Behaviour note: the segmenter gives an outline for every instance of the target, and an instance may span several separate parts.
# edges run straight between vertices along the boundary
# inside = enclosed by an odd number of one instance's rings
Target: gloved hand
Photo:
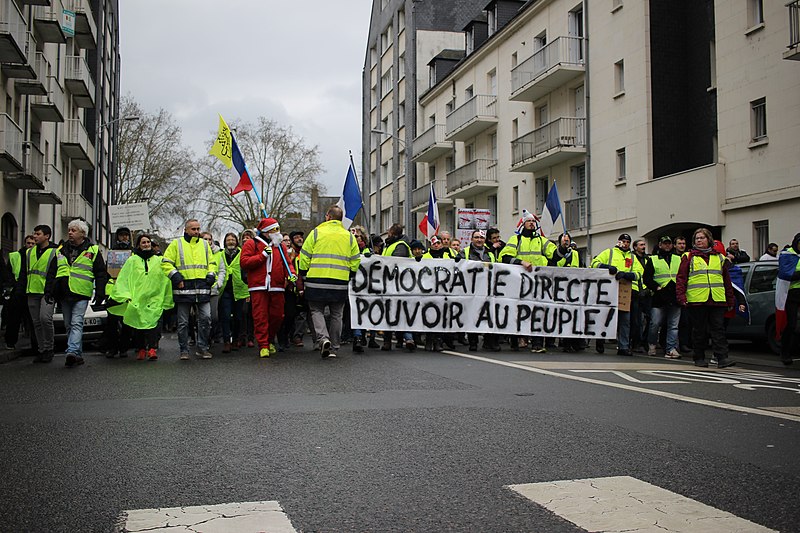
[[[615,279],[619,280],[624,279],[628,281],[636,281],[637,278],[635,273],[633,272],[619,272],[615,275]]]
[[[209,288],[211,288],[214,284],[216,282],[216,278],[214,274],[210,273],[206,276],[205,280]]]
[[[614,275],[618,273],[618,268],[612,265],[608,265],[608,268],[609,274]],[[617,279],[619,279],[618,277]]]
[[[457,254],[453,259],[455,263],[461,262],[462,258],[460,254]]]

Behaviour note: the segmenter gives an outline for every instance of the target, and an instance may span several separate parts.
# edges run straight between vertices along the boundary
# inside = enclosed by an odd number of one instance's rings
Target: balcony
[[[89,108],[94,107],[95,93],[95,85],[90,76],[88,64],[84,58],[79,56],[66,56],[65,82],[66,88],[71,94],[75,103],[78,107]]]
[[[26,24],[22,13],[17,6],[12,0],[0,0],[0,63],[23,63],[26,59]]]
[[[37,6],[33,8],[33,19],[34,27],[39,41],[43,42],[58,43],[62,44],[66,42],[66,35],[63,29],[64,21],[63,17],[64,7],[61,0],[52,0],[45,4]]]
[[[476,95],[446,116],[446,126],[445,141],[463,141],[474,137],[479,133],[497,124],[496,103],[497,97],[493,95]]]
[[[38,147],[29,143],[29,149],[23,155],[23,171],[20,173],[5,173],[5,182],[10,184],[18,189],[36,189],[40,190],[44,188],[43,182],[44,178],[44,155]]]
[[[783,54],[784,59],[800,61],[800,0],[792,0],[785,5],[788,9],[789,42],[787,49]]]
[[[581,197],[565,201],[565,205],[564,218],[566,226],[569,231],[573,231],[587,228],[587,197]]]
[[[0,115],[0,171],[9,172],[15,172],[23,170],[23,149],[22,145],[23,135],[23,131],[11,118],[7,113]]]
[[[429,204],[430,188],[430,182],[427,182],[412,191],[411,208],[411,212],[426,212]],[[447,196],[446,187],[446,181],[443,179],[434,179],[433,182],[438,205],[452,205],[452,200]]]
[[[18,94],[37,95],[42,96],[47,95],[48,91],[47,81],[50,68],[49,64],[42,52],[36,52],[33,64],[33,70],[35,74],[31,79],[18,79],[15,83],[15,87]]]
[[[69,9],[74,12],[76,17],[75,24],[75,42],[80,48],[87,49],[95,49],[97,46],[97,30],[92,11],[88,0],[69,0]]]
[[[63,184],[60,171],[52,164],[45,164],[44,168],[45,186],[44,190],[32,191],[27,192],[29,200],[38,204],[58,205],[62,203],[61,197]]]
[[[61,214],[61,218],[71,220],[80,218],[86,221],[92,221],[92,205],[79,193],[66,193],[62,207]]]
[[[9,78],[15,78],[30,79],[36,77],[35,67],[36,51],[36,43],[32,33],[28,32],[26,35],[25,54],[24,59],[20,62],[3,62],[0,68],[5,76]]]
[[[48,76],[46,84],[47,90],[46,95],[34,96],[31,100],[31,111],[42,122],[64,122],[64,92],[58,80],[55,76]]]
[[[93,170],[95,167],[95,150],[93,144],[89,139],[85,128],[79,119],[69,119],[65,121],[64,133],[61,143],[61,148],[63,155],[71,160],[74,167],[86,170]]]
[[[412,161],[420,163],[434,161],[440,157],[454,150],[453,144],[445,139],[445,130],[446,126],[442,124],[436,124],[414,139],[412,146]]]
[[[512,141],[512,164],[511,171],[518,172],[533,172],[585,154],[586,150],[585,141],[585,118],[572,118],[562,117],[536,129],[532,132]]]
[[[512,88],[510,100],[532,102],[560,87],[585,72],[584,59],[584,39],[580,37],[571,37],[561,36],[546,45],[512,70]]]
[[[478,159],[447,173],[447,181],[446,192],[452,198],[464,198],[488,191],[497,189],[498,185],[496,168],[498,160]]]

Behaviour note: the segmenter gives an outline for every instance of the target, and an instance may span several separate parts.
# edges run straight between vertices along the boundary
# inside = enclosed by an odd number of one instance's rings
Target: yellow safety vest
[[[233,292],[235,300],[242,300],[249,297],[249,292],[247,284],[242,280],[241,273],[240,258],[241,250],[240,248],[233,260],[228,265],[227,260],[227,256],[223,255],[223,257],[227,265],[225,282],[222,288],[226,287],[230,279],[233,278]]]
[[[556,248],[555,244],[543,237],[539,236],[528,238],[521,235],[513,235],[499,254],[499,260],[502,261],[504,256],[508,256],[529,262],[534,266],[547,266],[548,260],[552,258]]]
[[[631,282],[633,291],[638,291],[640,287],[642,277],[645,269],[631,251],[624,252],[616,247],[612,247],[603,251],[594,258],[591,263],[591,268],[596,268],[601,264],[607,264],[616,267],[619,271],[636,273],[637,277],[636,281]],[[631,264],[629,268],[626,264],[629,260]]]
[[[64,277],[69,277],[68,284],[70,291],[76,294],[88,297],[92,296],[94,281],[93,265],[98,253],[98,245],[91,245],[88,249],[82,252],[70,265],[66,256],[59,251],[57,259],[58,269],[56,275],[57,278]]]
[[[172,241],[165,252],[162,261],[162,268],[171,279],[174,274],[179,272],[185,280],[204,279],[209,274],[216,274],[218,266],[216,259],[212,253],[209,244],[203,239],[193,238],[188,242],[182,237]]]
[[[578,254],[577,250],[573,250],[569,257],[564,257],[557,262],[555,266],[562,267],[578,267],[579,265]]]
[[[441,259],[453,259],[455,256],[450,249],[447,249],[444,253]],[[422,255],[423,260],[424,259],[438,259],[440,258],[435,258],[431,255],[430,250]]]
[[[16,281],[18,280],[21,268],[21,255],[19,251],[15,251],[10,253],[9,254],[9,261],[14,279]]]
[[[491,251],[487,250],[486,249],[486,254],[489,259],[488,261],[483,261],[485,262],[489,262],[493,263],[496,262],[494,255]],[[470,260],[469,258],[470,250],[470,245],[468,245],[463,249],[464,257],[465,259]]]
[[[27,277],[27,281],[26,294],[44,294],[45,282],[48,269],[56,253],[54,248],[48,248],[36,259],[36,247],[32,247],[26,251],[27,269],[26,267]]]
[[[672,282],[676,282],[678,272],[680,264],[680,260],[678,256],[673,256],[669,264],[664,259],[657,255],[652,255],[651,259],[654,269],[654,280],[659,287],[663,287]]]
[[[357,242],[351,233],[344,228],[340,220],[329,220],[317,226],[305,241],[301,250],[299,264],[301,270],[307,271],[307,279],[325,279],[338,280],[348,282],[351,272],[357,271],[361,257]],[[349,240],[345,240],[345,236],[349,236]],[[313,287],[312,283],[305,286]]]
[[[703,258],[698,256],[691,256],[689,266],[689,272],[687,280],[686,298],[688,303],[704,303],[708,301],[710,296],[714,302],[725,303],[726,299],[722,266],[725,259],[719,254],[711,254],[707,265]]]
[[[396,248],[401,244],[405,246],[408,250],[408,257],[413,257],[409,244],[402,239],[399,240],[384,248],[381,255],[384,256],[391,256]]]

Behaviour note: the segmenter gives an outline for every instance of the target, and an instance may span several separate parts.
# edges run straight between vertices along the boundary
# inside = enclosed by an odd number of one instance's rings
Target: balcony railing
[[[585,147],[585,118],[574,118],[562,117],[536,129],[512,142],[512,165],[517,165],[557,147]]]
[[[62,43],[66,43],[66,35],[63,30],[64,22],[64,6],[62,0],[52,0],[43,5],[38,5],[33,8],[33,16],[37,31],[44,42]]]
[[[447,193],[452,194],[460,190],[468,187],[484,185],[485,186],[497,186],[497,175],[496,170],[497,164],[497,160],[491,159],[478,159],[460,167],[455,169],[447,174]]]
[[[76,104],[81,107],[94,107],[95,85],[90,76],[89,68],[85,58],[78,56],[66,56],[65,82],[68,89],[72,94]]]
[[[493,95],[475,95],[462,105],[450,113],[446,118],[446,135],[449,137],[470,124],[477,121],[487,120],[493,122],[497,122],[496,107],[497,96]]]
[[[64,91],[58,80],[55,76],[48,76],[46,84],[47,92],[45,95],[41,95],[33,96],[31,102],[31,110],[41,121],[52,122],[62,122],[64,119]]]
[[[512,70],[512,94],[541,76],[556,65],[563,65],[584,66],[584,41],[582,37],[561,36],[555,39],[539,50]]]
[[[76,16],[75,27],[75,42],[82,48],[88,48],[92,49],[96,48],[97,42],[97,30],[92,11],[88,0],[68,0],[69,9],[74,12]]]
[[[427,206],[429,202],[430,192],[430,182],[427,182],[412,191],[412,195],[411,208],[414,209],[423,206]],[[435,194],[437,199],[437,202],[446,198],[446,181],[443,179],[434,179],[433,181]]]
[[[0,42],[2,42],[2,46],[0,46],[0,62],[5,63],[19,63],[25,60],[25,46],[26,26],[23,14],[19,9],[13,0],[2,0],[0,3]]]
[[[568,230],[575,230],[582,229],[587,227],[587,200],[585,197],[581,197],[565,201],[565,222]]]
[[[5,171],[15,171],[22,170],[23,166],[23,130],[12,119],[7,113],[0,115],[0,170]]]
[[[93,144],[89,139],[88,134],[84,126],[79,119],[67,119],[65,123],[64,133],[62,141],[62,149],[67,157],[71,159],[75,167],[89,170],[94,169],[94,148]]]
[[[446,126],[443,124],[435,124],[416,138],[414,139],[412,147],[413,151],[413,161],[418,162],[430,162],[453,150],[453,144],[446,139]]]
[[[800,48],[800,0],[794,0],[787,3],[786,5],[789,11],[789,42],[788,49],[795,49]]]

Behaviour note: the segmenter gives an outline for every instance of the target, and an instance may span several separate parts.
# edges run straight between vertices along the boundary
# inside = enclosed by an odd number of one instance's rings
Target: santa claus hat
[[[277,220],[268,217],[261,220],[258,225],[256,229],[259,231],[266,233],[274,229],[279,228],[279,224]]]
[[[524,227],[524,223],[528,220],[532,220],[535,222],[538,220],[536,216],[528,211],[527,209],[523,209],[521,218],[518,221],[515,233],[520,234]]]

